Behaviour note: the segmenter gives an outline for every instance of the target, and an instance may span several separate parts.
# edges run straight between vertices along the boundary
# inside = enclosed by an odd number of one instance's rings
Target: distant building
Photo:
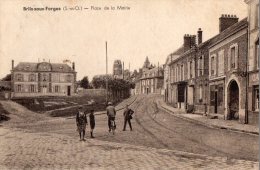
[[[147,57],[145,61],[141,71],[142,71],[141,78],[139,79],[140,81],[135,85],[139,85],[141,95],[142,94],[157,93],[161,94],[161,92],[163,88],[163,68],[161,67],[156,67],[152,65]]]
[[[113,74],[114,78],[122,78],[123,74],[123,67],[121,61],[122,60],[115,60],[113,66]]]
[[[73,63],[71,68],[69,65],[60,63],[55,63],[41,62],[37,63],[27,62],[20,62],[14,68],[14,62],[12,59],[11,82],[11,86],[13,94],[13,97],[25,97],[48,96],[69,96],[73,95],[76,91],[76,77],[75,64]]]

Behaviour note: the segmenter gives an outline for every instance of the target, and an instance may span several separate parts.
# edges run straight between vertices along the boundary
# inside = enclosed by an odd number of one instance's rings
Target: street
[[[162,100],[161,96],[155,95],[150,95],[146,96],[138,96],[134,103],[130,106],[135,112],[132,121],[133,131],[130,131],[127,125],[127,131],[122,131],[123,127],[123,110],[117,112],[116,122],[117,127],[115,136],[108,132],[107,121],[106,115],[96,115],[96,128],[94,132],[95,139],[90,139],[89,128],[87,130],[87,143],[95,144],[105,142],[140,147],[144,147],[176,151],[180,152],[205,155],[209,157],[227,157],[225,163],[231,166],[238,165],[238,163],[233,159],[240,159],[245,161],[242,165],[246,165],[247,161],[258,161],[258,135],[253,135],[235,132],[222,129],[216,129],[189,122],[171,115],[162,109],[156,104],[155,100]],[[63,141],[68,145],[82,145],[77,133],[74,118],[42,118],[44,115],[36,115],[41,117],[43,121],[35,121],[32,123],[23,123],[22,121],[13,123],[14,119],[9,122],[4,123],[4,127],[24,132],[27,135],[39,135],[42,141],[37,140],[36,136],[34,136],[34,141],[31,141],[35,150],[30,147],[30,152],[35,152],[36,155],[37,146],[46,144],[50,141],[57,140],[53,146],[56,146],[61,149],[61,155],[63,150],[59,143]],[[22,159],[24,150],[18,155],[9,155],[7,159],[0,160],[1,164],[14,163],[15,160],[9,158],[13,157]],[[16,151],[11,148],[18,145],[24,146],[23,140],[16,140],[15,137],[8,137],[14,140],[15,145],[8,146],[10,151]],[[75,148],[71,150],[65,149],[67,153],[73,152],[72,158],[78,154],[73,151]],[[40,154],[35,161],[39,161],[44,154]],[[107,151],[112,151],[113,149],[109,147],[105,147]],[[31,156],[26,154],[26,155],[26,161]],[[45,154],[49,153],[44,150]],[[147,159],[142,157],[139,159]],[[66,142],[66,141],[70,141],[71,143]],[[169,167],[175,167],[170,165]]]

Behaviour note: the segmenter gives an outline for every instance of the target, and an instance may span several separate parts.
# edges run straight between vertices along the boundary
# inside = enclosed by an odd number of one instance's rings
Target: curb
[[[174,114],[174,112],[166,108],[157,102],[157,103],[160,107],[162,109],[166,111],[170,114],[181,119],[191,122],[202,125],[207,127],[220,129],[224,129],[236,132],[242,133],[246,133],[251,135],[255,135],[259,136],[259,132],[254,132],[245,130],[241,130],[234,128],[230,127],[226,127],[215,125],[204,123],[200,121],[185,117],[177,115],[178,114]]]

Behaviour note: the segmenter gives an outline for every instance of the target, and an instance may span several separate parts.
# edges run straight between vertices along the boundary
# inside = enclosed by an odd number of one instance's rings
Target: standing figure
[[[108,118],[108,122],[109,132],[111,132],[111,120],[115,121],[116,113],[115,107],[111,105],[113,104],[110,102],[108,102],[108,107],[106,109]]]
[[[124,126],[123,131],[127,130],[126,129],[126,125],[128,121],[128,123],[131,131],[132,131],[131,120],[132,118],[132,114],[135,112],[131,109],[127,107],[129,106],[127,104],[124,111]]]
[[[93,108],[90,112],[89,119],[90,123],[90,127],[91,131],[90,129],[91,138],[94,138],[93,133],[93,131],[95,127],[95,119],[94,112]]]
[[[81,142],[82,140],[85,141],[84,136],[85,138],[85,133],[86,125],[88,124],[87,119],[87,117],[82,107],[79,107],[78,111],[76,115],[76,119],[77,131],[79,132],[80,140]]]

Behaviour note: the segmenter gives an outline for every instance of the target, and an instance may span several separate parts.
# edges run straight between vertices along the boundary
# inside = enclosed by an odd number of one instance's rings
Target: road
[[[132,122],[133,131],[130,131],[127,125],[127,131],[122,131],[123,127],[123,111],[118,111],[116,121],[117,125],[116,134],[114,135],[108,132],[106,115],[96,115],[96,128],[94,132],[95,141],[104,142],[109,142],[123,144],[129,144],[132,146],[144,146],[150,148],[164,149],[198,154],[207,155],[210,157],[227,157],[228,160],[235,159],[239,159],[247,161],[258,161],[258,136],[230,131],[223,129],[216,129],[207,127],[184,120],[174,116],[163,110],[156,104],[156,100],[161,100],[161,97],[157,95],[151,95],[147,96],[139,96],[136,100],[130,107],[135,111]],[[75,123],[75,119],[71,118],[51,118],[40,115],[40,117],[36,116],[37,121],[34,121],[30,123],[26,122],[12,120],[4,124],[4,126],[16,129],[22,129],[24,132],[32,134],[48,134],[47,136],[60,135],[73,139],[78,142],[79,137],[76,131]],[[89,133],[87,133],[87,141],[91,141]],[[30,119],[34,119],[32,115]],[[233,165],[229,161],[228,164]],[[14,116],[19,118],[19,115]],[[40,122],[39,119],[43,119]]]

